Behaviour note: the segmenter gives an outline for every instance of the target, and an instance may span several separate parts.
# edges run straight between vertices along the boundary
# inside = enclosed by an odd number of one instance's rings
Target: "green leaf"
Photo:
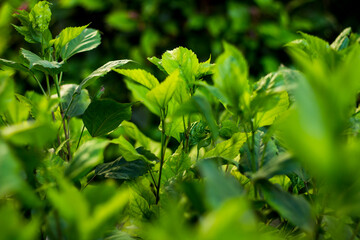
[[[311,207],[309,203],[303,198],[299,196],[294,196],[289,193],[282,190],[269,182],[269,181],[264,180],[258,182],[258,187],[260,188],[263,195],[268,204],[274,209],[282,216],[287,219],[293,224],[299,227],[305,231],[310,233],[313,231],[315,224],[311,211]]]
[[[152,152],[156,155],[160,155],[161,148],[161,144],[144,135],[133,122],[124,121],[120,124],[123,129],[124,133],[127,137],[131,138],[146,149],[150,150]]]
[[[191,167],[191,160],[189,156],[183,150],[181,144],[180,146],[176,151],[176,152],[169,157],[165,162],[163,166],[163,173],[161,180],[161,184],[165,186],[166,186],[178,179],[183,177],[183,173]]]
[[[138,84],[133,81],[129,80],[125,80],[125,83],[127,87],[132,93],[135,100],[141,101],[150,111],[156,115],[160,116],[160,110],[156,103],[147,98],[147,94],[149,91],[150,90],[142,85]]]
[[[151,90],[146,94],[147,98],[154,103],[160,108],[165,108],[173,96],[175,91],[176,91],[178,80],[179,82],[179,71],[174,71],[162,82],[157,86]]]
[[[60,55],[63,60],[66,60],[78,53],[89,51],[96,48],[96,47],[100,45],[101,41],[101,37],[99,31],[94,29],[89,28],[85,28],[78,36],[73,39],[72,39],[64,46],[61,49]]]
[[[114,71],[118,72],[118,73],[123,75],[140,84],[144,86],[150,90],[154,88],[159,85],[159,81],[150,73],[142,69],[114,69]]]
[[[88,25],[84,25],[86,26],[76,27],[68,27],[62,30],[58,36],[53,40],[51,42],[54,46],[56,53],[57,57],[59,56],[60,52],[69,42],[80,35],[85,29]],[[63,60],[65,60],[64,57]]]
[[[74,158],[65,170],[65,175],[71,179],[75,180],[79,179],[87,174],[97,165],[103,162],[103,152],[106,146],[108,145],[109,141],[102,139],[93,139],[88,141],[79,147],[79,148],[74,154]]]
[[[0,140],[0,196],[4,196],[4,195],[12,193],[13,191],[20,190],[22,186],[23,182],[21,181],[23,181],[19,174],[20,174],[21,168],[19,163],[17,159],[15,158],[10,149],[5,142],[1,139]]]
[[[204,97],[200,96],[193,96],[190,100],[181,105],[181,107],[175,112],[175,116],[179,116],[184,115],[198,113],[202,114],[206,120],[213,135],[213,138],[216,138],[218,135],[218,127],[216,123],[215,119],[213,115],[212,109],[209,103]]]
[[[259,127],[271,125],[279,115],[287,110],[289,106],[289,100],[287,92],[283,92],[279,97],[278,103],[273,107],[271,109],[264,112],[261,111],[257,112],[254,118],[254,122],[256,127]]]
[[[158,58],[154,56],[152,57],[148,57],[147,59],[152,63],[158,67],[158,69],[165,73],[166,73],[166,70],[163,68],[161,59]]]
[[[5,72],[0,72],[0,114],[2,114],[6,112],[11,105],[11,101],[15,101],[14,94],[14,83],[13,79],[10,78],[10,75],[5,74]]]
[[[82,115],[85,111],[89,105],[91,101],[87,90],[85,89],[81,90],[80,94],[75,94],[77,89],[78,89],[79,85],[73,84],[65,84],[60,87],[62,106],[68,117],[74,117]]]
[[[229,175],[224,175],[224,173],[218,169],[215,163],[211,161],[205,161],[200,161],[199,165],[200,171],[205,180],[206,195],[206,199],[210,207],[214,209],[219,207],[227,200],[232,198],[237,197],[242,195],[242,189],[240,185],[233,176]]]
[[[48,29],[49,24],[51,19],[51,11],[49,6],[49,2],[45,1],[40,1],[33,7],[29,15],[29,19],[32,24],[32,27],[36,30],[40,32],[43,32]]]
[[[95,137],[98,136],[104,135],[112,131],[118,127],[123,120],[130,120],[131,116],[131,108],[132,104],[126,103],[128,104],[122,104],[110,99],[105,99],[103,100],[96,100],[92,102],[85,111],[83,115],[83,121],[91,136]]]
[[[229,139],[217,144],[216,147],[205,153],[204,158],[221,157],[229,160],[233,160],[239,153],[241,146],[246,142],[247,138],[245,133],[244,133],[238,132],[240,133],[236,133]]]
[[[126,161],[133,161],[141,159],[142,160],[147,162],[151,162],[143,155],[137,152],[135,148],[122,136],[118,137],[120,138],[114,139],[110,142],[116,144],[119,146],[119,151]]]
[[[12,15],[17,18],[21,22],[22,26],[18,26],[14,25],[13,26],[20,34],[24,36],[25,40],[26,41],[30,43],[42,43],[44,38],[43,35],[48,36],[52,34],[48,32],[50,31],[46,29],[43,33],[33,28],[33,24],[30,20],[30,15],[27,11],[23,10],[21,10],[16,13]],[[36,23],[34,24],[36,28]]]
[[[349,28],[344,29],[330,46],[332,48],[336,50],[336,51],[340,51],[346,48],[349,44],[350,40],[349,38],[351,34],[351,27],[347,27]]]
[[[38,55],[35,54],[30,51],[23,49],[21,49],[21,53],[29,62],[29,69],[35,69],[41,71],[50,75],[54,75],[59,73],[64,70],[61,68],[63,67],[63,63],[61,63],[54,61],[51,62],[46,60],[41,59]]]
[[[243,109],[249,104],[249,90],[248,71],[248,67],[246,61],[240,51],[233,46],[225,42],[224,43],[225,51],[217,58],[213,78],[213,80],[216,88],[218,88],[222,96],[226,98],[226,102],[230,104],[236,111]]]
[[[132,61],[130,60],[113,60],[115,61],[110,61],[105,64],[94,71],[80,83],[79,87],[77,91],[78,92],[80,92],[81,89],[85,88],[90,85],[99,78],[102,77],[112,70],[112,68],[116,68],[124,65]]]
[[[118,179],[123,180],[132,180],[147,173],[150,168],[149,164],[141,159],[130,161],[125,160],[125,158],[120,157],[115,160],[111,162],[102,164],[97,166],[95,170],[95,174],[104,176],[106,178]],[[147,158],[151,160],[157,160],[156,156],[151,153],[143,148],[138,148],[136,151],[140,154],[146,154]]]
[[[239,129],[236,122],[231,120],[225,120],[221,122],[221,126],[219,130],[219,133],[220,137],[227,139],[231,138],[232,137],[234,133],[239,132]]]
[[[23,65],[19,63],[12,61],[0,58],[0,65],[3,65],[17,70],[27,72],[25,73],[30,73],[29,69],[27,68]]]
[[[254,174],[253,173],[252,178],[254,181],[262,179],[269,179],[277,175],[283,175],[288,174],[299,168],[299,163],[295,161],[294,160],[289,154],[285,153],[284,153],[267,161],[265,165],[261,168]]]
[[[24,146],[29,145],[31,146],[42,147],[56,139],[57,130],[55,126],[49,122],[43,122],[27,121],[17,124],[16,124],[3,128],[1,132],[2,137],[8,141],[16,145]]]
[[[210,61],[211,61],[211,57],[205,62],[203,62],[199,63],[199,65],[198,70],[196,74],[196,78],[199,79],[205,76],[210,75],[214,73],[214,70],[215,64],[211,64]]]
[[[199,63],[198,59],[195,53],[188,49],[183,47],[179,47],[170,51],[166,51],[162,56],[161,63],[163,67],[170,76],[174,71],[179,70],[180,76],[187,84],[189,84],[195,81],[196,74],[198,73]]]

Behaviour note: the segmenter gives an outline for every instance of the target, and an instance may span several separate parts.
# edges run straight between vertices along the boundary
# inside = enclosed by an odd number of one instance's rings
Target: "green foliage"
[[[102,100],[97,100],[92,102],[85,111],[82,117],[84,124],[89,132],[93,137],[100,136],[104,135],[112,131],[120,125],[123,120],[130,120],[131,116],[131,104],[122,104],[112,100],[108,99],[104,99]]]
[[[89,71],[76,79],[67,79],[67,67],[73,64],[71,57],[76,54],[94,49],[101,43],[99,31],[86,26],[64,28],[54,40],[49,28],[51,19],[50,2],[39,1],[30,11],[20,10],[15,16],[22,24],[14,27],[28,42],[36,44],[33,50],[20,49],[21,62],[0,59],[0,64],[6,71],[0,71],[0,211],[1,239],[180,239],[358,239],[360,208],[358,168],[359,144],[359,116],[358,97],[360,90],[360,49],[357,36],[347,27],[332,44],[320,38],[301,32],[297,41],[284,28],[289,17],[280,2],[259,0],[254,2],[258,8],[282,15],[282,28],[270,23],[255,28],[259,33],[292,40],[286,46],[295,65],[290,68],[282,66],[256,81],[249,69],[252,65],[236,47],[224,41],[224,51],[211,64],[211,58],[204,62],[191,50],[181,47],[166,51],[160,57],[147,58],[160,70],[160,74],[128,65],[131,60],[111,60],[94,71]],[[248,22],[252,21],[245,3],[231,2],[223,6],[229,10],[229,18],[214,14],[208,22],[196,15],[190,20],[189,29],[206,26],[211,36],[219,38],[226,33],[226,26],[238,34],[248,31]],[[108,87],[93,90],[99,86],[94,82],[112,71],[121,74],[134,99],[131,103],[121,103],[110,98],[102,98]],[[131,33],[137,28],[137,18],[117,9],[106,18],[109,25]],[[155,114],[159,128],[149,132],[134,116],[146,108]],[[22,93],[18,87],[19,74],[14,74],[15,69],[34,79],[42,95],[27,89]],[[147,34],[140,43],[150,53],[160,37],[151,26],[147,26]],[[151,17],[155,6],[145,1],[144,9]],[[276,46],[283,41],[268,37],[266,45]],[[85,0],[82,4],[95,8],[101,2]],[[176,34],[176,24],[166,30]]]

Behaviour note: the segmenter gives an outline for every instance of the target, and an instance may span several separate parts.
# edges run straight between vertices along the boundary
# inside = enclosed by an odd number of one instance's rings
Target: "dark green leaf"
[[[90,134],[94,137],[104,135],[110,132],[119,126],[123,120],[130,120],[131,116],[131,108],[132,104],[125,104],[119,103],[113,100],[109,100],[98,100],[94,101],[90,104],[86,110],[83,115],[83,121]]]
[[[310,204],[303,198],[299,196],[294,196],[289,193],[282,190],[269,182],[270,181],[262,180],[264,181],[259,181],[258,185],[265,199],[272,208],[279,212],[280,215],[287,219],[292,223],[307,232],[312,232],[315,224],[312,214]]]
[[[119,158],[111,162],[102,164],[97,166],[95,170],[95,174],[104,176],[106,178],[118,179],[123,180],[131,180],[143,175],[148,172],[150,168],[149,164],[141,159],[136,160],[132,161],[126,161],[123,157],[119,157]],[[138,148],[137,151],[140,155],[146,153],[147,158],[153,160],[157,160],[156,156],[152,154],[148,151],[142,148]]]
[[[46,60],[41,59],[39,56],[27,50],[23,49],[21,49],[21,53],[29,62],[29,69],[35,69],[41,71],[50,75],[54,75],[59,73],[62,71],[63,63],[61,63],[54,61],[51,62]]]
[[[1,59],[0,57],[0,65],[3,65],[17,70],[22,71],[29,73],[30,72],[28,68],[27,68],[23,65],[19,63],[12,61],[4,59]]]

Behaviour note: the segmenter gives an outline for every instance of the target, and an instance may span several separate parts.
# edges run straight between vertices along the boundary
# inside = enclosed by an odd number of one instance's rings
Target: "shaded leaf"
[[[104,135],[110,132],[119,126],[123,120],[130,120],[131,116],[131,108],[132,104],[129,103],[125,104],[119,103],[113,100],[107,99],[103,100],[96,100],[91,103],[85,111],[82,118],[84,123],[90,134],[94,137]]]
[[[285,192],[268,181],[263,180],[258,182],[258,187],[260,188],[263,195],[265,199],[271,207],[277,211],[282,216],[287,219],[292,223],[307,232],[312,232],[315,224],[311,211],[311,207],[309,203],[303,198],[299,196],[294,196],[287,192]]]
[[[150,167],[148,163],[142,160],[141,158],[137,160],[131,161],[126,161],[124,157],[120,157],[115,160],[111,162],[102,164],[97,166],[95,170],[95,174],[104,176],[106,178],[118,179],[123,180],[131,180],[136,178],[145,174],[149,171]],[[138,148],[137,151],[140,154],[146,154],[147,158],[151,160],[157,160],[156,156],[152,154],[148,151],[142,148]]]
[[[29,73],[30,72],[28,68],[27,68],[23,65],[19,63],[12,61],[0,58],[0,65],[3,65],[17,70],[22,71]]]
[[[27,50],[23,49],[21,49],[21,53],[29,62],[29,69],[31,69],[33,68],[37,70],[41,71],[50,75],[54,75],[59,73],[62,71],[63,63],[61,63],[54,61],[51,62],[46,60],[41,59],[39,56]]]

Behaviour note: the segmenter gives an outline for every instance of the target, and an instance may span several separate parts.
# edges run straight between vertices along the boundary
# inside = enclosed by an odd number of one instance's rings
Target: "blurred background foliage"
[[[102,34],[102,43],[97,49],[86,54],[74,57],[68,65],[67,73],[64,78],[65,83],[78,83],[92,71],[108,61],[118,59],[132,59],[160,78],[164,78],[154,65],[147,61],[147,57],[155,56],[159,57],[165,51],[179,46],[183,46],[193,50],[202,62],[207,60],[210,53],[213,60],[222,52],[222,41],[226,40],[239,48],[249,63],[251,76],[255,80],[267,73],[277,70],[280,64],[287,65],[290,61],[283,48],[285,44],[299,37],[296,31],[301,31],[318,36],[331,42],[345,27],[351,26],[354,32],[359,32],[359,28],[356,22],[355,8],[350,0],[342,1],[340,8],[337,0],[296,0],[288,1],[266,0],[225,1],[205,0],[194,1],[190,0],[129,0],[125,1],[115,0],[50,0],[53,16],[50,28],[54,37],[64,28],[68,26],[82,26],[90,23],[90,27],[100,30]],[[9,24],[17,24],[16,19],[11,16],[17,9],[30,9],[38,0],[1,0],[0,7],[0,57],[15,60],[21,47],[29,49],[25,44],[21,37]],[[103,81],[89,89],[92,96],[103,85],[105,89],[104,97],[112,98],[122,102],[128,102],[131,97],[124,84],[116,74],[112,73],[106,76]],[[144,107],[139,107],[134,113],[134,121],[145,131],[149,131],[153,121],[151,116]],[[22,93],[30,89],[39,90],[35,81],[20,75],[15,77],[16,81],[17,92]],[[136,120],[141,117],[141,121]]]

